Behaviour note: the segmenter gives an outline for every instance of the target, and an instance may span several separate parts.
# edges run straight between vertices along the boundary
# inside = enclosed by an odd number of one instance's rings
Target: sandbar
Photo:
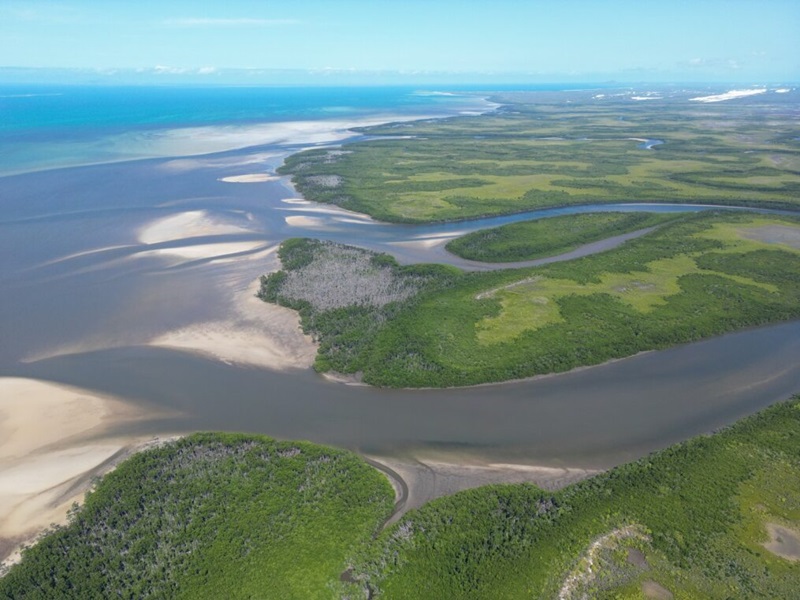
[[[230,176],[219,178],[218,181],[229,183],[259,183],[279,180],[281,178],[274,175],[270,175],[266,173],[257,173],[253,174],[249,174]]]
[[[260,284],[256,279],[244,290],[238,291],[227,319],[193,324],[187,327],[163,334],[150,341],[149,345],[187,351],[214,358],[222,362],[258,366],[274,370],[303,369],[310,368],[316,356],[318,345],[300,329],[298,312],[287,308],[264,302],[255,296]]]
[[[213,216],[208,211],[202,210],[183,212],[153,221],[138,231],[138,239],[141,243],[150,245],[202,236],[224,235],[253,232],[240,224],[228,222]]]

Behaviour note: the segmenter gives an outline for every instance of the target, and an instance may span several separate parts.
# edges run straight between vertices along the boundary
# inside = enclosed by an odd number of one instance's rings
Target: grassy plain
[[[338,598],[339,578],[354,547],[367,543],[393,507],[393,492],[386,478],[349,452],[300,442],[278,442],[265,437],[233,434],[199,434],[135,455],[106,476],[67,525],[24,552],[23,561],[0,580],[0,599],[213,598]]]
[[[508,104],[493,114],[366,128],[364,132],[381,138],[345,145],[343,150],[315,149],[289,157],[280,172],[291,175],[299,191],[310,200],[333,203],[386,221],[413,222],[457,220],[564,205],[617,202],[681,202],[789,208],[800,207],[800,127],[792,105],[759,101],[699,105],[682,98],[635,103],[628,98],[599,100],[576,92],[569,95],[509,94],[497,99]],[[665,143],[649,149],[641,148],[641,139],[662,139]]]
[[[529,260],[566,253],[582,245],[641,229],[655,226],[676,219],[675,214],[635,213],[589,213],[556,217],[510,224],[495,228],[477,231],[455,239],[447,244],[446,250],[467,259],[485,262],[509,262]]]
[[[355,305],[335,311],[301,310],[304,328],[322,338],[317,368],[348,373],[362,372],[364,382],[387,387],[445,387],[507,380],[566,370],[757,325],[800,317],[800,221],[797,217],[723,213],[688,214],[612,251],[541,267],[466,274],[451,268],[428,266],[397,267],[386,257],[380,259],[400,277],[413,277],[419,284],[416,292],[367,315],[363,308]],[[270,277],[271,287],[264,298],[292,305],[281,299],[281,273]],[[292,269],[291,246],[280,255]],[[313,242],[301,242],[304,248],[314,250]]]
[[[714,436],[697,438],[551,494],[530,485],[488,486],[437,500],[409,514],[387,531],[361,556],[354,573],[384,598],[482,598],[639,599],[654,598],[697,599],[794,598],[800,588],[800,556],[783,558],[766,549],[772,524],[800,534],[800,402],[779,404]]]

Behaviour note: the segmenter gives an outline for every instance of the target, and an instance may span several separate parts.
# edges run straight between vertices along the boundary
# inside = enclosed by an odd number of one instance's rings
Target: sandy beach
[[[30,542],[53,523],[65,523],[68,508],[76,501],[80,502],[91,485],[93,477],[105,473],[137,449],[153,441],[153,437],[107,437],[103,435],[111,426],[145,417],[142,411],[113,398],[101,396],[87,390],[22,378],[0,378],[0,563],[18,560],[18,550],[21,544]]]

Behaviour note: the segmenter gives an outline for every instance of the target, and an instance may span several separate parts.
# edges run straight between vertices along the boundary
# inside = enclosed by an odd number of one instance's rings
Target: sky
[[[800,82],[800,0],[402,0],[259,0],[135,0],[0,0],[0,81],[11,76],[52,77],[63,69],[62,77],[92,77],[104,80],[235,82],[245,83],[297,78],[338,83],[356,78],[388,82],[436,79],[470,81],[643,81]]]

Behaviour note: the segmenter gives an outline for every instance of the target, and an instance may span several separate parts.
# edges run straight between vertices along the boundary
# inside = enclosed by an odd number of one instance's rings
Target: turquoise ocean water
[[[493,106],[484,99],[499,88],[462,87],[458,89],[395,87],[177,87],[37,86],[0,84],[0,175],[58,167],[178,154],[188,151],[185,143],[177,147],[168,143],[179,132],[192,128],[191,137],[196,140],[219,137],[219,128],[244,128],[256,125],[316,121],[353,122],[366,119],[379,120],[385,117],[445,116],[485,111]],[[529,87],[538,90],[555,90],[573,86],[548,85]],[[275,142],[265,129],[264,143]],[[199,145],[198,152],[206,152],[207,146]],[[229,149],[220,141],[218,149]]]
[[[112,161],[155,155],[170,155],[170,148],[161,143],[156,151],[145,143],[173,131],[194,128],[193,136],[214,136],[216,127],[243,128],[257,124],[335,120],[345,122],[394,115],[405,118],[417,116],[436,116],[486,110],[488,105],[479,94],[452,94],[446,92],[393,87],[371,88],[220,87],[214,88],[182,87],[4,86],[0,86],[0,173],[6,174],[52,167]]]

